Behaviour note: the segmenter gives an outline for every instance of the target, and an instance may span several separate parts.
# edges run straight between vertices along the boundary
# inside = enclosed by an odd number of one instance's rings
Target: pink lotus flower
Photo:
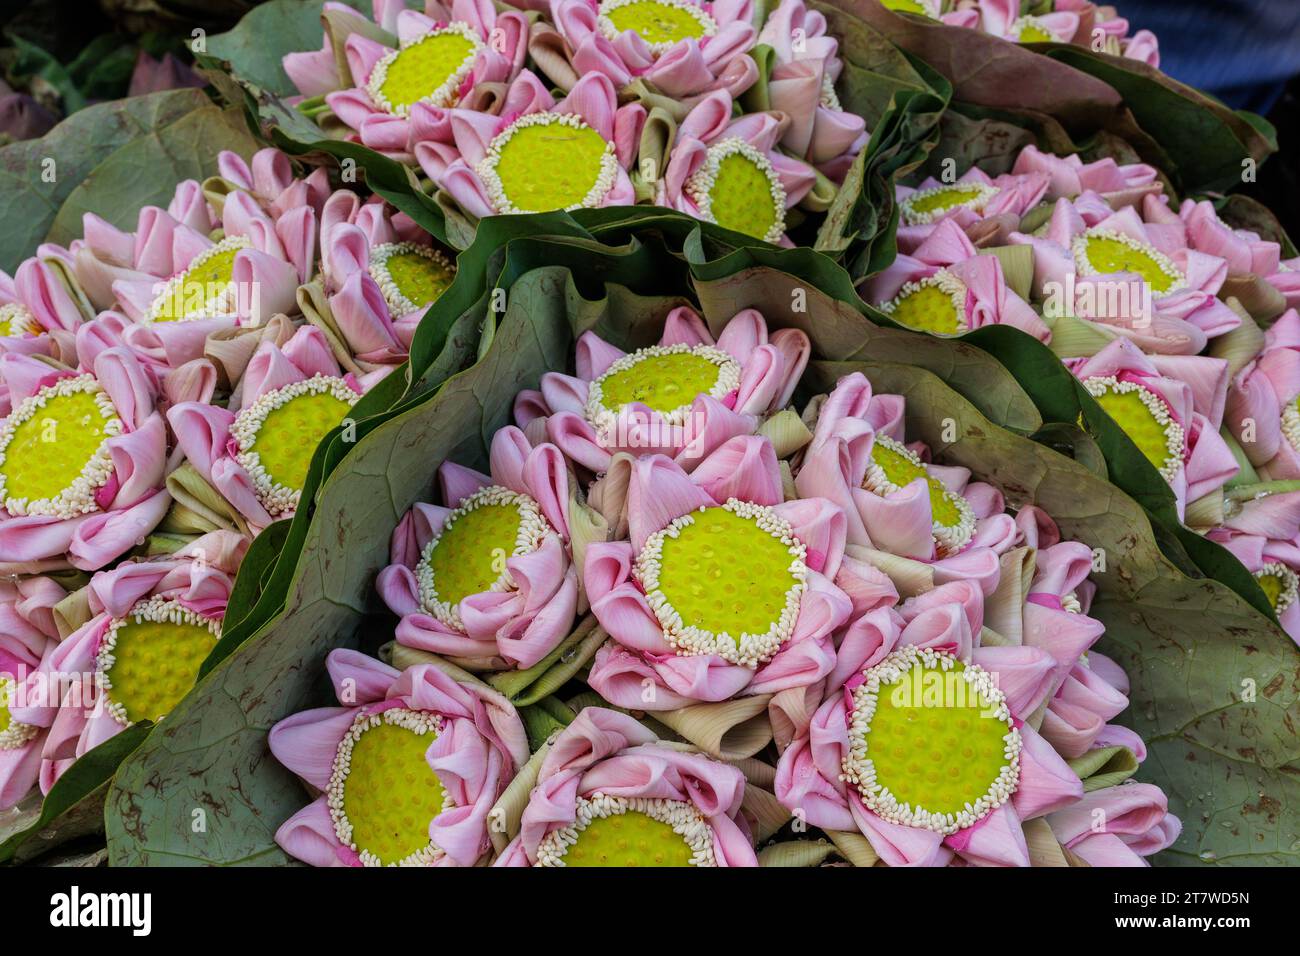
[[[451,283],[456,269],[449,259],[432,245],[431,238],[410,219],[373,196],[364,202],[352,191],[338,189],[324,202],[321,224],[321,269],[329,296],[329,308],[350,354],[362,368],[398,365],[406,359],[415,330],[428,307]]]
[[[985,32],[1015,42],[1048,42],[1071,43],[1080,26],[1079,14],[1071,11],[1055,11],[1042,14],[1022,16],[1019,0],[976,0],[976,8],[979,13],[979,28]]]
[[[335,43],[328,31],[321,51],[290,53],[283,58],[284,69],[305,96],[322,95],[336,117],[355,132],[355,138],[368,147],[403,162],[411,162],[416,120],[424,110],[436,111],[465,104],[483,84],[507,84],[517,76],[526,58],[529,27],[527,19],[517,11],[498,12],[489,0],[452,0],[449,7],[432,0],[425,4],[425,12],[408,9],[402,0],[374,0],[376,25],[398,37],[396,49],[359,31],[351,32],[342,44],[350,76],[340,75],[335,59]],[[342,5],[328,4],[355,18],[356,12]]]
[[[1099,30],[1106,42],[1107,48],[1105,52],[1136,59],[1158,68],[1159,63],[1158,40],[1150,30],[1139,30],[1129,36],[1130,23],[1125,19],[1117,15],[1114,7],[1107,5],[1097,6],[1089,0],[1055,0],[1054,5],[1057,10],[1078,12],[1082,16],[1090,16],[1094,32]]]
[[[225,237],[216,243],[207,237],[217,222],[197,181],[181,182],[167,211],[149,206],[140,211],[136,234],[123,233],[91,212],[84,216],[85,239],[76,252],[77,277],[96,306],[104,310],[92,323],[96,337],[128,345],[162,373],[202,357],[205,345],[212,334],[239,326],[260,326],[277,313],[294,314],[298,286],[312,276],[317,239],[318,208],[326,193],[323,169],[306,180],[294,180],[287,156],[269,148],[256,154],[252,171],[233,153],[222,153],[218,165],[238,188],[226,195],[219,221]]]
[[[953,582],[903,602],[898,608],[880,608],[854,623],[840,646],[826,701],[779,759],[775,790],[779,801],[817,827],[861,832],[887,865],[943,866],[955,857],[977,865],[1030,865],[1021,822],[1070,806],[1084,794],[1079,779],[1055,750],[1024,721],[1047,699],[1056,665],[1049,651],[1033,646],[980,647],[984,599],[971,582]]]
[[[0,731],[0,811],[18,804],[37,784],[41,767],[41,755],[45,740],[45,728],[23,722],[13,716],[12,709],[24,702],[20,692],[30,676],[57,645],[60,637],[54,618],[53,607],[67,595],[64,590],[52,577],[33,576],[0,583],[0,711],[4,716],[4,729]]]
[[[367,387],[367,381],[342,372],[322,332],[313,326],[301,326],[281,349],[272,341],[263,341],[251,359],[229,409],[199,401],[179,402],[167,410],[167,418],[186,457],[199,473],[237,509],[256,533],[278,518],[291,517],[296,510],[311,458],[321,438],[350,415],[350,409]],[[280,411],[292,407],[291,414]]]
[[[447,656],[474,670],[531,667],[547,655],[571,632],[577,605],[577,576],[568,547],[569,471],[560,450],[547,443],[533,448],[520,430],[510,425],[493,435],[490,476],[448,461],[437,471],[446,507],[418,502],[400,521],[391,538],[391,564],[380,573],[376,587],[389,608],[401,617],[395,636],[400,644]]]
[[[698,754],[663,745],[651,731],[630,716],[600,707],[587,707],[550,743],[521,820],[521,830],[495,862],[495,866],[725,866],[758,866],[748,823],[740,811],[746,783],[739,769]],[[636,844],[607,839],[611,829],[626,827],[636,834]]]
[[[1050,339],[1051,331],[1031,306],[1007,286],[1000,261],[995,256],[981,255],[955,219],[943,219],[911,255],[903,254],[868,284],[866,297],[902,325],[936,334],[958,334],[992,324],[1010,324],[1045,342]]]
[[[235,532],[219,531],[205,535],[167,558],[124,562],[114,569],[96,574],[88,585],[91,618],[47,655],[26,683],[26,702],[12,711],[16,720],[48,730],[41,755],[40,786],[45,794],[75,760],[140,720],[158,721],[176,705],[196,679],[199,667],[220,638],[222,619],[235,574],[247,546],[247,539]]]
[[[1242,501],[1232,499],[1228,501],[1222,526],[1211,530],[1207,536],[1228,548],[1259,581],[1282,627],[1300,644],[1300,574],[1296,574],[1300,566],[1300,491],[1261,492],[1257,497]]]
[[[1176,497],[1180,520],[1187,504],[1217,490],[1240,469],[1219,433],[1226,400],[1227,362],[1205,356],[1143,355],[1130,340],[1116,339],[1091,358],[1066,360],[1066,366],[1138,446],[1139,450],[1170,484]]]
[[[664,454],[688,472],[731,436],[753,433],[766,415],[787,406],[812,351],[806,334],[793,328],[770,332],[760,312],[747,308],[732,318],[715,341],[697,313],[681,306],[667,315],[664,331],[656,345],[627,354],[589,331],[578,338],[574,376],[553,372],[542,375],[540,390],[524,390],[515,401],[515,419],[522,429],[544,433],[572,461],[598,476],[608,470],[613,455],[622,451],[635,455]]]
[[[520,213],[633,204],[636,197],[627,171],[636,155],[647,110],[637,102],[619,106],[614,85],[603,73],[586,73],[559,103],[532,72],[524,69],[511,83],[504,96],[500,116],[461,108],[416,110],[411,121],[415,157],[426,174],[474,218],[503,213]]]
[[[639,79],[662,95],[681,101],[721,88],[737,97],[756,81],[758,69],[748,54],[755,45],[753,0],[656,0],[652,8],[637,10],[639,0],[552,0],[550,16],[564,41],[567,58],[577,76],[602,73],[620,90]]]
[[[904,445],[902,396],[873,394],[868,380],[859,372],[843,377],[819,410],[814,436],[796,473],[795,485],[801,495],[829,500],[845,515],[847,543],[921,561],[933,567],[936,581],[971,580],[989,595],[999,583],[999,555],[1013,544],[1017,535],[1014,519],[1006,515],[1002,495],[992,485],[972,481],[968,469],[926,464],[929,453],[924,445]]]
[[[938,222],[951,218],[977,240],[1008,234],[1018,228],[1022,216],[1041,201],[1052,182],[1046,171],[1032,170],[1019,174],[1006,174],[993,179],[977,167],[972,167],[954,182],[948,184],[928,176],[917,188],[898,184],[894,188],[899,206],[898,247],[900,252],[911,253],[931,234]]]
[[[1143,858],[1154,854],[1173,844],[1181,832],[1181,821],[1168,811],[1167,799],[1159,787],[1142,783],[1127,783],[1086,793],[1077,803],[1049,815],[1048,822],[1060,843],[1091,866],[1104,867],[1148,865]]]
[[[528,757],[527,738],[516,711],[505,698],[481,683],[458,683],[433,665],[415,665],[401,672],[356,651],[336,649],[325,660],[340,706],[307,710],[283,719],[271,729],[268,741],[272,754],[319,796],[278,827],[275,841],[291,856],[315,866],[391,865],[399,862],[438,866],[473,866],[489,848],[489,810]]]
[[[583,578],[593,613],[612,639],[597,652],[587,682],[614,706],[653,711],[809,686],[827,675],[834,662],[833,634],[847,621],[852,607],[849,597],[832,582],[841,567],[845,519],[834,503],[817,497],[784,501],[780,471],[772,444],[758,436],[733,436],[689,474],[661,454],[639,459],[631,466],[627,513],[630,540],[588,544]]]
[[[1096,194],[1085,193],[1074,201],[1059,199],[1042,235],[1013,234],[1010,241],[1033,246],[1035,259],[1035,294],[1049,298],[1044,310],[1068,311],[1132,340],[1147,352],[1189,355],[1201,352],[1207,340],[1240,326],[1241,318],[1215,297],[1227,276],[1225,260],[1189,248],[1179,231],[1144,223],[1133,206],[1114,211]]]
[[[843,109],[834,88],[844,65],[838,55],[838,40],[829,34],[825,17],[819,12],[809,10],[804,0],[783,0],[769,15],[757,40],[773,50],[774,60],[768,79],[768,93],[771,108],[788,116],[791,121],[781,137],[781,144],[787,151],[814,166],[835,182],[841,182],[855,158],[868,140],[864,119]]]
[[[75,332],[90,315],[89,305],[70,274],[71,252],[60,247],[46,244],[39,254],[22,261],[12,278],[0,269],[0,356],[9,353],[46,356],[68,365],[76,363]],[[6,415],[13,409],[8,388],[0,377],[0,415]]]
[[[115,346],[91,356],[82,352],[81,371],[55,367],[35,357],[14,352],[0,356],[0,372],[13,400],[13,409],[0,426],[0,570],[27,574],[70,565],[87,571],[99,569],[131,548],[160,522],[171,500],[163,486],[168,443],[166,425],[156,407],[158,392],[153,376],[128,349]]]
[[[771,243],[792,246],[785,234],[787,211],[797,205],[815,184],[815,171],[802,161],[786,155],[776,149],[793,122],[791,117],[774,112],[752,113],[733,119],[733,98],[724,90],[717,90],[700,100],[681,123],[663,175],[657,187],[656,203]],[[761,180],[751,175],[737,177],[735,171],[743,166],[759,171]],[[766,186],[755,185],[765,179]]]
[[[1179,247],[1183,246],[1225,260],[1229,277],[1254,276],[1267,277],[1279,272],[1281,247],[1278,243],[1264,240],[1256,233],[1231,228],[1221,220],[1210,201],[1185,200],[1177,213],[1169,208],[1167,197],[1163,195],[1150,195],[1143,200],[1142,211],[1149,233],[1161,231],[1169,235],[1161,245]]]
[[[1046,174],[1049,178],[1049,185],[1044,197],[1049,200],[1076,197],[1086,192],[1096,192],[1114,210],[1144,201],[1147,195],[1160,194],[1163,188],[1155,168],[1146,164],[1121,164],[1108,157],[1085,163],[1076,155],[1061,157],[1041,151],[1031,144],[1025,147],[1017,156],[1012,174],[1023,176]]]
[[[1240,445],[1246,456],[1262,477],[1272,480],[1300,478],[1300,368],[1300,313],[1290,308],[1265,332],[1265,344],[1259,355],[1241,369],[1234,378],[1228,393],[1224,422]]]

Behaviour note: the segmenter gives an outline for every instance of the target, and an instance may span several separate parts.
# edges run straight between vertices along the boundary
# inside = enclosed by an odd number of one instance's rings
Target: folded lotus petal
[[[75,330],[85,317],[66,285],[49,264],[36,258],[29,258],[20,265],[15,273],[14,282],[18,297],[25,303],[41,326],[47,330],[58,329]]]
[[[1082,782],[1060,755],[1036,732],[1027,725],[1021,725],[1020,730],[1022,743],[1020,773],[1016,791],[1012,797],[1012,804],[1021,820],[1028,820],[1075,804],[1083,795]]]
[[[261,326],[277,313],[291,313],[295,311],[299,274],[294,265],[282,258],[254,249],[242,249],[235,255],[231,276],[236,289],[237,311],[252,326]]]
[[[494,214],[495,210],[479,177],[463,160],[457,160],[446,167],[438,179],[439,183],[466,212],[480,219]]]
[[[614,85],[610,78],[600,73],[587,73],[569,91],[567,96],[555,106],[555,112],[576,114],[607,141],[614,140],[617,97]]]
[[[970,656],[973,661],[994,675],[998,687],[1006,696],[1007,705],[1013,716],[1023,719],[1039,707],[1047,698],[1055,684],[1056,662],[1045,650],[1029,646],[988,646],[975,648]]]
[[[355,853],[338,841],[333,821],[325,796],[321,796],[300,810],[279,826],[275,834],[275,842],[288,855],[310,865],[320,867],[338,867],[356,865],[353,861]]]
[[[850,793],[848,802],[856,826],[867,839],[882,861],[892,867],[920,867],[943,866],[952,853],[944,847],[942,834],[932,830],[887,822],[864,807],[856,793]]]
[[[1200,414],[1192,415],[1189,439],[1192,446],[1184,468],[1187,483],[1186,500],[1193,501],[1220,488],[1239,471],[1239,466],[1215,425]]]
[[[634,74],[629,68],[628,60],[633,58],[621,54],[620,49],[624,44],[619,41],[612,42],[598,33],[589,33],[572,44],[571,63],[575,71],[583,75],[599,75],[608,78],[615,87],[620,88],[627,86],[631,81]]]
[[[786,748],[779,759],[774,784],[775,795],[784,806],[799,811],[808,823],[820,827],[839,830],[851,830],[855,828],[854,818],[837,777],[827,778],[813,760],[812,745],[807,735],[800,735]],[[827,711],[825,706],[814,715],[813,722],[826,719]]]
[[[324,790],[328,787],[338,746],[352,724],[357,712],[356,707],[324,707],[298,712],[276,723],[268,733],[267,743],[271,751],[279,762],[318,790]]]
[[[62,519],[52,516],[25,516],[0,519],[0,554],[4,555],[0,566],[10,573],[17,573],[18,566],[42,561],[62,555],[67,551],[77,528],[87,518],[75,519]]]
[[[83,242],[93,256],[106,264],[130,269],[134,267],[135,255],[135,238],[133,234],[120,230],[106,220],[91,212],[83,213]]]
[[[427,614],[419,612],[409,613],[400,620],[394,632],[395,639],[401,645],[450,657],[485,660],[492,660],[498,654],[495,634],[476,638],[449,627]]]
[[[678,695],[688,703],[724,701],[735,696],[747,688],[753,677],[753,671],[744,666],[732,664],[715,655],[697,656],[673,656],[655,660],[653,668],[657,681],[663,685],[655,694],[652,687],[649,701],[642,701],[641,709],[652,711],[675,709],[683,705],[673,701],[669,695]],[[662,687],[666,687],[670,694],[665,694]]]
[[[1004,803],[973,825],[947,837],[944,841],[945,845],[954,850],[969,864],[979,866],[1030,866],[1030,859],[1021,823],[1012,806]]]
[[[400,675],[399,671],[369,656],[354,650],[340,648],[332,651],[327,655],[325,663],[337,699],[346,705],[367,704],[385,699],[389,688]]]
[[[166,425],[161,414],[155,411],[135,430],[107,439],[106,446],[110,455],[118,487],[110,507],[115,508],[129,507],[144,498],[163,483],[166,461],[167,440]]]
[[[852,616],[853,620],[883,607],[891,607],[898,602],[899,597],[893,582],[885,573],[874,566],[846,555],[842,560],[840,570],[834,579],[835,585],[849,597],[853,607]]]
[[[400,351],[400,347],[383,294],[375,281],[364,271],[354,271],[344,280],[340,290],[329,298],[330,309],[351,351],[355,354],[382,352],[386,350]]]
[[[97,570],[134,547],[150,533],[163,519],[172,502],[171,496],[167,491],[160,489],[126,508],[109,512],[92,513],[77,524],[67,549],[70,561],[73,566],[85,571]]]
[[[258,530],[265,528],[274,520],[265,509],[254,488],[251,477],[245,469],[230,457],[223,457],[214,461],[211,469],[210,480],[214,487]]]
[[[1059,675],[1070,668],[1089,647],[1103,635],[1105,629],[1101,622],[1082,614],[1071,614],[1057,607],[1050,607],[1037,603],[1034,599],[1036,595],[1031,594],[1029,601],[1024,607],[1022,617],[1022,636],[1025,644],[1046,651],[1056,662]]]
[[[60,373],[48,364],[28,355],[14,352],[0,353],[0,378],[8,387],[11,400],[15,406],[36,393],[43,387],[69,375],[67,372]]]
[[[708,494],[714,501],[723,502],[732,498],[770,506],[781,504],[784,499],[779,468],[772,443],[758,436],[738,435],[729,439],[711,453],[692,471],[691,480]]]
[[[670,460],[659,454],[634,462],[628,494],[628,516],[632,546],[638,552],[643,548],[648,537],[681,516],[702,507],[712,506],[717,503],[695,484]]]
[[[15,748],[0,751],[0,809],[8,809],[18,803],[37,785],[42,762],[42,750],[39,737]]]
[[[588,684],[607,701],[617,707],[642,710],[671,710],[699,702],[699,698],[670,689],[651,663],[639,653],[627,650],[613,642],[608,642],[596,652],[587,680]]]
[[[1159,787],[1143,783],[1130,783],[1125,785],[1105,788],[1084,794],[1079,801],[1050,815],[1049,822],[1055,834],[1068,847],[1073,848],[1075,841],[1092,833],[1106,833],[1118,836],[1140,836],[1161,825],[1168,813],[1167,800]]]
[[[1044,714],[1039,733],[1059,754],[1068,759],[1075,759],[1088,752],[1104,725],[1103,719],[1089,709],[1059,700],[1053,700]]]
[[[713,397],[699,394],[695,399],[685,425],[680,430],[681,445],[674,455],[674,461],[689,473],[710,456],[725,443],[738,436],[749,436],[757,426],[754,416],[737,413]]]
[[[561,643],[569,633],[577,610],[578,592],[577,574],[572,565],[566,565],[565,575],[560,587],[548,596],[532,615],[520,615],[502,629],[497,636],[497,643],[502,657],[521,668],[530,667],[538,663]]]
[[[603,575],[610,575],[609,564],[626,556],[612,556],[593,545],[588,550],[586,583],[592,612],[606,632],[624,647],[653,654],[668,655],[676,653],[665,637],[662,626],[647,602],[644,593],[632,583],[623,580],[608,587],[598,595],[593,592],[593,577],[599,579]]]
[[[864,528],[874,547],[898,555],[928,562],[934,557],[933,521],[928,486],[925,480],[917,478],[898,491],[885,496],[857,488],[852,490],[853,499]]]
[[[1097,714],[1103,722],[1117,716],[1127,708],[1129,702],[1125,693],[1118,690],[1100,675],[1096,674],[1086,665],[1078,663],[1071,671],[1057,693],[1056,700],[1086,708]]]
[[[560,412],[546,418],[546,437],[569,459],[596,474],[604,473],[610,465],[610,453],[601,447],[597,434],[583,418],[571,412]]]
[[[747,694],[778,693],[789,689],[806,687],[818,683],[835,668],[838,659],[830,633],[847,621],[851,609],[847,598],[818,574],[813,579],[816,583],[804,595],[795,634],[770,661],[758,667],[746,690]]]
[[[435,817],[429,824],[429,839],[446,853],[447,857],[457,865],[470,867],[490,846],[487,836],[487,820],[498,795],[498,782],[502,775],[502,753],[491,745],[466,721],[453,721],[454,733],[440,735],[430,746],[427,758],[430,766],[442,781],[446,779],[456,805]],[[461,775],[466,771],[473,771],[482,777],[470,785]],[[457,780],[464,781],[456,788]]]
[[[235,416],[226,409],[203,402],[182,402],[168,409],[166,415],[180,447],[186,457],[205,478],[210,478],[215,462],[225,456],[225,450]]]
[[[94,374],[112,401],[119,417],[128,429],[139,429],[153,412],[157,397],[156,384],[134,354],[126,347],[116,346],[103,351],[94,360]],[[5,368],[7,381],[9,377],[7,362]]]
[[[490,476],[447,460],[439,467],[437,475],[443,500],[453,507],[483,488],[494,484]]]
[[[376,578],[376,591],[391,611],[400,616],[418,613],[421,606],[418,583],[411,568],[395,562],[384,568]]]

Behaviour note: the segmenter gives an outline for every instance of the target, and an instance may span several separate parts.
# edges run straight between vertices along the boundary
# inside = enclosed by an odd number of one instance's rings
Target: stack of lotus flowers
[[[489,474],[446,461],[436,472],[436,501],[415,504],[392,533],[391,562],[377,577],[378,594],[399,619],[389,665],[350,651],[334,651],[327,664],[344,705],[292,715],[271,730],[271,751],[319,797],[282,825],[276,839],[288,854],[315,865],[757,865],[756,845],[771,835],[755,805],[835,836],[847,855],[891,865],[1031,865],[1049,844],[1059,858],[1097,865],[1135,865],[1176,838],[1180,827],[1158,786],[1086,787],[1075,766],[1123,747],[1140,762],[1146,747],[1134,732],[1111,721],[1127,707],[1128,679],[1116,663],[1091,649],[1105,627],[1090,616],[1092,549],[1063,539],[1050,516],[1032,505],[1011,513],[998,490],[961,468],[933,465],[928,448],[906,435],[904,397],[876,393],[862,373],[849,374],[799,412],[790,404],[809,357],[808,338],[796,329],[774,332],[753,308],[739,313],[714,338],[698,314],[683,306],[668,314],[658,344],[627,354],[589,331],[578,339],[572,375],[553,371],[515,401],[516,422],[492,436]],[[514,707],[482,679],[553,662],[571,633],[592,633],[573,721],[529,760]],[[694,746],[704,722],[715,739],[741,729],[754,739],[741,756]],[[493,804],[515,821],[508,841],[493,838]],[[763,853],[797,853],[798,838],[767,843]],[[1115,815],[1109,828],[1089,828],[1093,812]]]
[[[1300,604],[1300,260],[1279,222],[1253,198],[1216,192],[1269,152],[1267,125],[1162,77],[1155,36],[1089,0],[372,0],[276,0],[195,54],[212,86],[87,108],[34,143],[5,147],[4,168],[34,171],[54,152],[59,175],[15,195],[0,287],[0,810],[20,821],[0,843],[4,863],[40,828],[63,840],[66,807],[103,811],[112,860],[164,861],[151,834],[241,777],[211,825],[213,852],[167,842],[167,854],[342,866],[1145,866],[1154,854],[1283,858],[1288,786]],[[1221,793],[1189,795],[1191,775],[1224,780]],[[1209,145],[1189,159],[1184,118]],[[74,152],[105,138],[103,162]],[[1022,70],[1024,88],[993,88]]]
[[[1012,325],[1047,343],[1172,487],[1180,520],[1230,549],[1255,575],[1287,632],[1300,641],[1296,604],[1300,551],[1300,462],[1300,378],[1296,377],[1300,259],[1283,259],[1280,243],[1225,224],[1210,201],[1188,199],[1174,207],[1153,166],[1054,156],[1029,145],[1016,158],[1010,172],[992,178],[975,167],[949,184],[932,179],[896,189],[901,215],[898,259],[867,284],[867,299],[898,323],[933,334],[957,335],[992,324]],[[981,252],[1028,247],[1030,256],[1017,262],[1020,292],[1009,284],[1003,258]]]
[[[621,0],[524,3],[524,10],[499,9],[487,0],[455,0],[448,6],[428,2],[421,13],[400,2],[376,2],[374,22],[339,4],[326,4],[326,41],[321,50],[289,53],[283,64],[321,126],[417,169],[467,217],[652,203],[675,209],[748,235],[788,246],[786,230],[797,206],[823,210],[831,193],[868,140],[864,120],[842,109],[834,88],[843,66],[824,17],[798,0],[781,0],[758,26],[753,0]],[[762,111],[745,109],[745,98],[761,77],[754,55],[760,46],[771,54],[763,77],[768,103]]]

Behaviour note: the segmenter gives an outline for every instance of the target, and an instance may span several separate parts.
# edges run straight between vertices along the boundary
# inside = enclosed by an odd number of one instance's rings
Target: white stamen
[[[1135,392],[1156,422],[1163,427],[1166,443],[1166,459],[1159,468],[1160,474],[1169,482],[1173,482],[1184,464],[1183,458],[1185,434],[1181,425],[1175,421],[1169,407],[1164,400],[1149,389],[1133,381],[1122,381],[1113,376],[1093,376],[1082,381],[1085,390],[1094,397],[1100,397],[1109,391],[1121,394]]]
[[[108,440],[122,433],[123,425],[111,400],[92,374],[84,374],[61,378],[26,398],[5,418],[0,421],[0,501],[11,516],[45,515],[63,518],[72,518],[100,510],[95,498],[98,490],[107,484],[114,471]],[[6,490],[7,478],[3,465],[18,427],[35,418],[52,398],[72,396],[79,393],[91,394],[102,418],[103,439],[92,453],[78,476],[55,496],[34,500],[10,497]]]
[[[590,798],[576,797],[575,823],[551,831],[538,843],[536,867],[564,867],[566,855],[592,821],[635,812],[641,813],[652,819],[669,825],[692,852],[689,865],[700,867],[717,867],[713,846],[713,833],[707,821],[692,804],[682,801],[653,798],[631,798],[615,797],[596,792]]]
[[[443,731],[443,720],[440,714],[399,707],[392,707],[377,714],[358,713],[336,750],[331,776],[326,791],[327,804],[337,837],[341,843],[357,852],[363,866],[383,866],[377,855],[365,848],[359,848],[353,839],[353,825],[346,815],[345,804],[345,786],[351,771],[351,761],[353,749],[364,733],[382,723],[397,725],[422,736],[431,733],[436,737]],[[431,841],[427,845],[399,861],[387,864],[391,866],[428,866],[446,854]],[[442,786],[442,808],[444,812],[456,805],[446,789]]]
[[[393,257],[406,254],[418,255],[430,261],[451,275],[455,274],[455,265],[442,253],[429,246],[410,242],[380,244],[372,248],[369,256],[368,271],[379,287],[393,316],[400,317],[428,306],[431,302],[414,302],[402,292],[392,275],[388,263]]]
[[[220,619],[204,617],[192,611],[173,599],[154,596],[137,602],[124,617],[112,619],[100,642],[95,659],[95,672],[97,685],[104,694],[106,709],[116,721],[125,727],[132,725],[125,706],[114,699],[109,691],[114,687],[108,674],[116,660],[115,652],[118,639],[118,632],[129,623],[167,623],[205,628],[219,640],[222,633],[222,623]]]
[[[485,155],[478,165],[477,170],[495,210],[504,214],[552,211],[520,208],[509,196],[498,172],[498,166],[504,149],[520,129],[538,125],[564,125],[576,129],[592,129],[576,114],[539,112],[520,117],[493,138]],[[599,206],[614,185],[617,177],[618,163],[613,143],[606,141],[600,160],[600,169],[594,184],[582,200],[564,207],[566,211]]]
[[[793,634],[810,573],[805,562],[807,547],[794,536],[792,526],[770,508],[732,498],[720,506],[750,522],[786,546],[791,558],[788,572],[795,581],[786,591],[784,606],[776,620],[762,634],[741,633],[737,638],[725,631],[716,633],[685,621],[660,588],[660,576],[665,538],[678,536],[681,530],[696,521],[692,513],[680,516],[663,529],[651,535],[638,555],[633,568],[633,576],[645,592],[646,600],[663,629],[665,639],[683,656],[716,655],[731,663],[753,668],[770,660]]]
[[[915,668],[951,670],[958,659],[948,651],[905,645],[890,653],[877,664],[862,671],[864,681],[852,691],[853,709],[850,718],[850,747],[842,762],[842,779],[858,788],[865,806],[887,822],[931,830],[947,835],[971,826],[1009,800],[1018,788],[1022,739],[1008,708],[1005,695],[996,685],[995,677],[978,665],[968,662],[959,676],[992,706],[987,718],[1004,722],[1009,730],[1003,737],[1005,763],[985,793],[956,813],[938,813],[902,802],[877,780],[875,765],[869,754],[869,733],[881,687],[898,684]]]
[[[402,44],[400,48],[385,54],[373,67],[365,88],[373,103],[380,109],[390,114],[402,117],[410,116],[412,104],[401,103],[395,104],[390,101],[383,90],[389,70],[398,57],[412,48],[439,36],[454,34],[464,37],[471,45],[463,60],[438,87],[418,100],[440,109],[454,105],[459,98],[459,90],[466,77],[470,74],[485,43],[468,24],[456,20],[443,26],[437,27]]]
[[[686,182],[684,189],[699,209],[699,218],[712,222],[717,222],[712,210],[712,190],[716,183],[722,162],[731,155],[742,155],[763,173],[769,184],[769,193],[773,203],[774,219],[766,234],[758,238],[773,244],[778,243],[784,235],[787,196],[779,177],[768,157],[743,139],[733,136],[709,146],[703,164]]]
[[[982,215],[988,203],[1001,192],[999,187],[971,182],[967,183],[960,182],[915,191],[898,203],[901,218],[904,225],[924,225],[939,221],[958,208],[967,208]],[[932,197],[955,193],[960,195],[968,191],[974,191],[974,195],[970,198],[932,210],[919,210],[915,207],[919,201]]]
[[[647,359],[676,354],[689,354],[703,359],[717,366],[717,378],[706,394],[720,401],[740,386],[741,367],[729,354],[712,346],[679,344],[668,346],[650,346],[620,357],[589,385],[587,402],[584,408],[584,415],[604,445],[610,444],[621,408],[613,409],[604,405],[603,386],[611,377],[630,370]],[[657,413],[664,424],[673,428],[686,425],[696,396],[690,396],[689,400],[672,409]]]
[[[239,449],[235,457],[238,462],[249,474],[253,482],[255,495],[272,517],[297,510],[302,489],[289,488],[271,477],[262,465],[260,456],[254,448],[258,434],[270,413],[300,396],[327,393],[352,407],[360,397],[342,378],[317,373],[312,378],[286,385],[263,394],[250,406],[239,413],[231,427],[231,434],[236,440]]]
[[[442,538],[453,526],[458,519],[479,508],[490,506],[512,506],[518,510],[519,526],[511,558],[533,553],[540,548],[548,536],[557,533],[543,514],[538,503],[531,497],[497,485],[481,488],[465,499],[447,517],[438,533],[426,544],[415,570],[422,607],[441,622],[461,632],[465,630],[459,610],[459,602],[453,603],[440,598],[431,561],[432,556]],[[517,589],[517,585],[503,560],[500,574],[487,590],[497,592]]]

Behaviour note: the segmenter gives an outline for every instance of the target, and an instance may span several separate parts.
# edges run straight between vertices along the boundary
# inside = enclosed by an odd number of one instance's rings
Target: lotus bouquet
[[[373,21],[337,4],[325,4],[326,44],[319,50],[286,54],[283,65],[304,99],[302,106],[321,126],[419,170],[430,188],[472,221],[498,214],[652,204],[679,210],[755,238],[788,245],[787,228],[820,179],[823,186],[809,208],[819,212],[867,140],[864,120],[842,109],[834,85],[843,67],[824,18],[799,0],[784,0],[760,23],[751,2],[698,3],[693,0],[574,0],[537,4],[525,12],[468,0],[425,4],[423,10],[375,0]],[[766,109],[745,110],[741,103],[760,78],[768,95]],[[760,47],[768,52],[762,77],[754,56]]]
[[[271,751],[323,796],[286,822],[276,839],[287,853],[316,864],[473,863],[485,854],[509,866],[756,865],[758,852],[789,841],[753,809],[757,791],[783,816],[857,839],[861,851],[890,865],[1031,865],[1026,826],[1061,859],[1130,865],[1171,843],[1180,830],[1159,789],[1090,788],[1069,761],[1090,762],[1107,747],[1137,763],[1146,753],[1140,737],[1108,722],[1126,708],[1127,679],[1121,667],[1091,649],[1105,627],[1090,616],[1092,551],[1062,538],[1050,516],[1031,505],[1009,514],[1001,492],[962,469],[934,464],[927,446],[907,439],[905,397],[876,393],[863,373],[848,374],[799,414],[789,405],[810,355],[809,337],[797,328],[773,329],[754,308],[727,319],[715,337],[698,312],[680,306],[666,314],[656,344],[626,352],[590,330],[575,341],[573,371],[550,371],[515,400],[516,421],[493,434],[488,475],[445,461],[437,471],[440,505],[419,503],[397,524],[377,589],[399,619],[387,654],[402,670],[336,650],[327,663],[337,688],[353,670],[359,708],[317,710],[287,718],[271,732]],[[506,720],[518,738],[521,719],[507,697],[521,674],[556,673],[558,722],[562,725],[531,758],[500,740]],[[377,795],[390,792],[398,748],[418,767],[402,825],[385,825]],[[1123,820],[1117,829],[1080,830],[1074,812],[1095,789],[1089,805]],[[567,657],[554,653],[585,628],[599,637]],[[739,754],[718,742],[744,723],[749,740]],[[498,847],[485,821],[497,813],[509,842]],[[460,704],[424,700],[429,681]],[[465,722],[465,741],[448,743],[453,717]]]

